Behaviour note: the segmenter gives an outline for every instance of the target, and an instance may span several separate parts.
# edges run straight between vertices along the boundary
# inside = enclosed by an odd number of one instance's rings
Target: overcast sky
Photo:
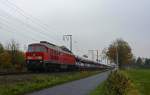
[[[86,54],[88,49],[97,49],[101,50],[106,47],[114,40],[117,38],[122,38],[128,42],[132,48],[135,55],[136,56],[150,57],[150,25],[150,0],[0,0],[0,33],[0,40],[3,44],[7,42],[11,39],[14,39],[21,43],[22,48],[23,46],[33,42],[37,42],[41,40],[46,40],[50,42],[54,43],[58,45],[65,45],[69,46],[68,42],[61,41],[64,34],[73,34],[73,49],[76,54]]]

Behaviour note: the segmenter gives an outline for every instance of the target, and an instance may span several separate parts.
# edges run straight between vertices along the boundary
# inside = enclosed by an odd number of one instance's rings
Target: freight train
[[[48,42],[44,41],[40,41],[40,43],[34,43],[29,45],[28,47],[28,51],[26,53],[26,61],[27,67],[29,71],[51,71],[66,70],[68,71],[79,70],[98,69],[108,68],[107,67],[107,66],[96,62],[79,57],[74,55],[70,50],[63,46],[58,46]]]

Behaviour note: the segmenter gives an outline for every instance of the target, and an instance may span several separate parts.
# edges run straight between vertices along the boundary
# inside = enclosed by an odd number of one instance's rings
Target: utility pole
[[[118,50],[118,46],[117,48],[117,66],[119,69],[119,59]]]
[[[116,43],[116,60],[117,70],[119,67],[119,60],[118,47],[118,43]]]
[[[97,54],[97,62],[99,62],[99,54],[98,50],[96,50]]]
[[[63,40],[67,39],[68,40],[69,38],[70,42],[70,51],[72,51],[72,35],[63,35]]]

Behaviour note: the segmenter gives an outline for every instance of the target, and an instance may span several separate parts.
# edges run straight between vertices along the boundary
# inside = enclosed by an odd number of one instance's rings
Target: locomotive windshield
[[[36,45],[32,45],[28,47],[28,52],[47,52],[47,50],[44,46]]]

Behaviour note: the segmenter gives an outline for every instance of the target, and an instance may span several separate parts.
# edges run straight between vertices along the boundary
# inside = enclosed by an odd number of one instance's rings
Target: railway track
[[[33,74],[61,74],[66,73],[77,72],[75,71],[68,71],[64,72],[63,70],[63,72],[61,71],[57,72],[59,71],[55,71],[51,72],[11,72],[7,73],[9,72],[5,73],[0,72],[0,76],[4,76],[15,75],[27,75],[30,74],[28,75]]]
[[[64,72],[60,71],[59,72],[57,71],[58,72],[55,71],[53,72],[5,72],[7,73],[0,72],[0,76],[4,76],[15,75],[20,75],[33,74],[60,74],[65,73],[78,72],[76,71],[65,71],[67,72],[63,71]],[[110,69],[105,69],[103,70],[99,70],[102,72],[108,71]]]
[[[0,72],[0,76],[11,75],[19,75],[28,74],[32,74],[34,73],[28,72],[5,72],[7,73]]]

